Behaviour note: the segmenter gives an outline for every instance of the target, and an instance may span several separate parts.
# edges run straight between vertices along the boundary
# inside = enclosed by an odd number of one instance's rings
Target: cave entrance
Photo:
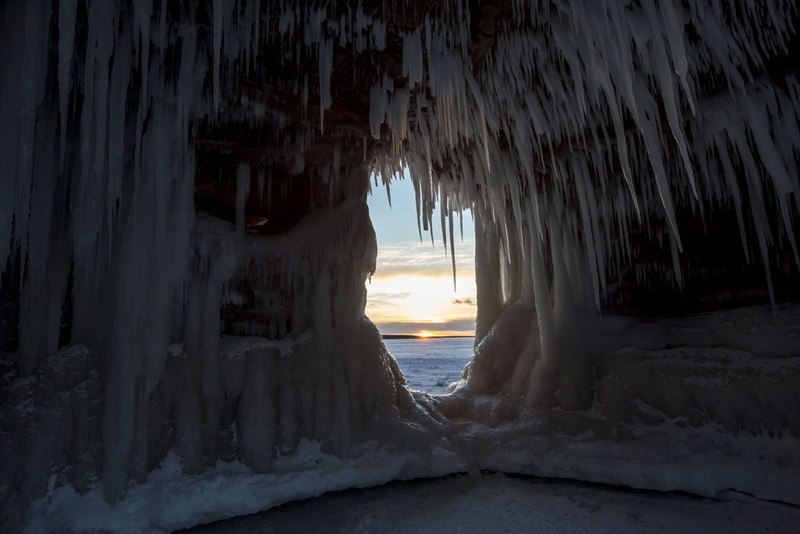
[[[474,223],[470,211],[454,215],[456,228],[455,245],[456,276],[454,280],[449,239],[446,247],[437,223],[440,219],[438,207],[433,216],[434,223],[428,231],[418,227],[415,198],[412,180],[406,170],[400,178],[392,181],[388,191],[374,175],[372,191],[368,199],[371,219],[376,233],[378,252],[376,271],[367,286],[367,314],[379,329],[390,352],[394,355],[411,388],[434,394],[446,394],[449,385],[460,379],[464,367],[472,357],[475,331],[476,303]]]

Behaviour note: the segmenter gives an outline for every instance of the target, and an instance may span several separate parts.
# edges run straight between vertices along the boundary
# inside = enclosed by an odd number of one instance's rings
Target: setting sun
[[[452,280],[452,273],[434,271],[422,274],[398,274],[387,266],[380,266],[368,287],[367,315],[376,323],[384,334],[411,334],[423,337],[474,335],[475,295],[474,270],[468,269],[459,272],[459,288],[454,290]]]

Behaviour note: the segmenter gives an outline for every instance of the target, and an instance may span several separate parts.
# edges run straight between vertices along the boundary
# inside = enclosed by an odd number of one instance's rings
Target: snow
[[[436,395],[445,394],[451,386],[461,378],[465,367],[472,358],[473,338],[460,338],[404,339],[384,339],[384,343],[389,351],[397,361],[404,376],[409,389]]]
[[[313,338],[313,334],[311,330],[306,330],[299,335],[294,339],[285,338],[277,340],[254,336],[229,336],[223,335],[221,340],[220,351],[221,357],[232,359],[244,358],[249,351],[261,349],[277,349],[282,356],[287,356],[293,353],[295,345],[300,345],[308,342]]]
[[[34,520],[26,526],[26,532],[47,532],[66,528],[77,531],[152,532],[168,532],[238,515],[247,515],[291,501],[347,488],[375,486],[404,476],[402,471],[417,460],[410,452],[394,452],[366,443],[348,459],[321,452],[318,444],[303,440],[293,455],[277,459],[274,472],[268,475],[254,474],[242,464],[221,462],[197,475],[181,474],[182,465],[176,453],[169,453],[158,468],[149,474],[145,484],[131,488],[124,502],[116,505],[109,504],[103,497],[102,491],[96,487],[79,496],[69,485],[55,491],[45,502],[40,503]]]

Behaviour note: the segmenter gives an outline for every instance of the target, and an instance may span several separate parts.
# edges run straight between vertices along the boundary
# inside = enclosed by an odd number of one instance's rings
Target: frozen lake
[[[474,337],[462,337],[459,338],[384,339],[384,343],[390,352],[397,360],[410,388],[434,394],[444,394],[448,385],[460,379],[463,369],[472,357]]]

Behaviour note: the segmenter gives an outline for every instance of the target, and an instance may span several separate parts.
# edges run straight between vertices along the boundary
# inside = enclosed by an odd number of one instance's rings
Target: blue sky
[[[423,241],[420,242],[412,182],[407,176],[390,184],[392,204],[390,209],[385,186],[373,184],[373,194],[367,199],[378,242],[378,257],[376,273],[367,285],[368,295],[367,314],[384,334],[399,334],[446,335],[451,334],[472,335],[474,331],[475,307],[474,241],[474,223],[469,211],[463,213],[464,234],[461,240],[456,219],[455,243],[457,282],[454,290],[450,253],[443,245],[438,210],[434,213],[433,246],[430,233],[423,231]]]

